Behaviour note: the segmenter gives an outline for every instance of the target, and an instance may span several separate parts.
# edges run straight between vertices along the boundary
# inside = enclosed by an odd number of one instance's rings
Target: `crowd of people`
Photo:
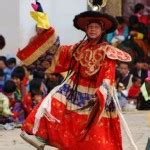
[[[122,111],[126,110],[128,104],[132,102],[136,105],[138,109],[141,109],[141,98],[148,102],[150,99],[150,60],[149,56],[150,52],[150,46],[148,42],[150,38],[149,25],[150,22],[147,16],[142,15],[145,6],[139,3],[134,6],[134,13],[127,21],[122,17],[114,17],[98,12],[86,11],[76,16],[74,20],[74,26],[79,29],[85,32],[87,36],[86,40],[84,39],[79,43],[72,46],[60,46],[57,42],[57,37],[53,38],[55,30],[51,27],[46,30],[42,30],[38,35],[31,39],[29,45],[33,44],[39,36],[51,34],[47,37],[53,40],[49,46],[54,50],[51,55],[47,52],[40,57],[39,60],[34,61],[30,59],[31,63],[28,67],[24,65],[18,65],[15,58],[7,58],[4,56],[0,56],[0,124],[4,124],[5,129],[12,129],[15,127],[22,127],[24,137],[24,131],[29,134],[33,134],[39,137],[50,145],[58,147],[59,143],[64,149],[67,147],[76,149],[77,142],[82,149],[83,145],[90,147],[93,143],[98,148],[103,148],[107,145],[111,149],[122,149],[121,134],[118,114],[120,109],[117,103],[119,101]],[[42,70],[38,70],[37,66],[48,68],[52,69],[55,73],[48,73]],[[60,72],[69,71],[63,83],[63,77]],[[82,137],[82,144],[75,139],[78,136]],[[115,94],[115,88],[118,99],[114,98]],[[147,103],[143,108],[149,109]],[[104,42],[103,33],[106,34]],[[87,143],[87,135],[90,137]],[[104,138],[107,142],[101,142]],[[116,18],[119,25],[117,28]],[[49,60],[52,60],[52,62],[45,63]],[[103,125],[99,126],[100,120]],[[29,50],[32,47],[25,47]],[[113,135],[117,132],[118,136]],[[132,62],[130,55],[133,57]],[[58,88],[53,88],[59,85]],[[108,135],[105,134],[107,131]]]
[[[54,73],[56,74],[49,74],[45,75],[43,72],[35,70],[31,72],[32,71],[28,69],[24,66],[20,66],[20,65],[16,63],[16,58],[8,58],[8,59],[4,56],[0,56],[0,124],[6,124],[3,126],[7,129],[12,129],[15,127],[19,127],[27,116],[38,103],[42,101],[42,100],[52,88],[59,84],[63,80],[63,76],[60,74]]]
[[[145,79],[149,77],[150,63],[150,46],[149,42],[150,38],[150,20],[148,16],[149,15],[145,15],[145,7],[142,3],[138,3],[134,6],[133,13],[129,18],[125,18],[122,16],[116,17],[117,20],[119,24],[117,29],[114,32],[110,33],[106,36],[106,40],[111,44],[129,53],[132,57],[132,62],[127,64],[128,63],[118,63],[117,75],[116,78],[117,83],[118,95],[121,106],[124,110],[128,101],[128,99],[135,99],[136,102],[138,98],[139,99],[142,99],[142,97],[140,89],[143,84],[145,81]],[[144,106],[139,106],[142,104],[138,104],[137,108],[142,109],[149,109],[149,103]],[[145,90],[148,91],[148,89]]]
[[[105,40],[109,43],[124,50],[129,53],[133,59],[131,63],[118,62],[116,69],[116,86],[118,97],[122,110],[125,110],[127,105],[131,101],[129,100],[134,100],[134,102],[137,106],[137,100],[141,94],[141,87],[145,82],[149,84],[150,72],[150,60],[149,56],[150,52],[150,46],[148,42],[150,38],[149,25],[150,21],[143,15],[144,9],[144,5],[139,3],[135,5],[134,10],[134,14],[130,17],[128,21],[121,17],[116,17],[119,24],[118,28],[113,32],[106,35]],[[63,78],[62,74],[53,73],[55,74],[46,74],[42,71],[32,70],[32,71],[25,66],[19,66],[16,62],[16,58],[10,58],[8,59],[4,56],[0,56],[0,124],[14,123],[18,126],[20,126],[24,120],[32,110],[34,106],[38,104],[54,87],[62,82]],[[149,109],[149,104],[148,106],[142,106]],[[138,108],[142,107],[140,103]],[[7,129],[11,126],[6,126]]]
[[[148,42],[150,38],[150,29],[149,31],[150,25],[150,20],[148,15],[143,15],[145,14],[144,5],[140,3],[139,3],[135,5],[133,13],[129,18],[125,18],[122,16],[120,16],[116,17],[117,20],[119,24],[117,30],[113,31],[115,32],[110,33],[106,36],[106,40],[111,44],[115,46],[119,47],[119,48],[129,52],[131,54],[134,63],[137,61],[141,60],[146,62],[148,58],[149,53],[150,45]]]

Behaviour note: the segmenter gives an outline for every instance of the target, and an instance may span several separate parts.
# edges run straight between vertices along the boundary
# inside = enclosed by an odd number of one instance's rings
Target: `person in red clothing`
[[[36,78],[32,80],[31,80],[29,84],[29,91],[23,98],[22,103],[23,101],[23,105],[25,112],[25,113],[26,118],[29,114],[38,103],[41,102],[45,95],[44,96],[44,92],[41,87],[42,87],[42,80]]]
[[[50,92],[39,105],[37,105],[29,115],[23,125],[22,130],[23,130],[22,137],[27,134],[30,135],[34,135],[39,138],[44,140],[49,145],[54,146],[62,150],[78,150],[82,149],[91,150],[95,149],[100,150],[106,149],[111,150],[122,150],[122,144],[120,124],[119,114],[118,113],[119,109],[114,96],[115,91],[114,87],[115,81],[115,72],[117,60],[124,61],[131,61],[131,58],[129,54],[114,47],[103,41],[104,34],[114,31],[117,27],[116,19],[110,15],[92,11],[85,11],[75,16],[73,21],[76,28],[86,33],[86,40],[85,38],[80,42],[73,45],[61,45],[56,51],[51,64],[47,71],[51,73],[59,73],[67,71],[69,72],[65,80],[59,85],[50,91]],[[43,34],[45,35],[47,31],[51,31],[51,36],[49,36],[50,42],[55,38],[55,30],[50,26]],[[34,146],[42,150],[44,146],[34,142]],[[53,45],[55,42],[48,43]],[[33,141],[29,143],[33,143]]]
[[[12,111],[15,115],[16,121],[15,121],[16,123],[21,125],[24,120],[25,115],[24,112],[23,106],[22,103],[22,99],[26,94],[27,90],[26,92],[26,87],[22,82],[25,76],[25,71],[23,67],[21,66],[17,66],[13,71],[11,75],[12,79],[15,83],[17,87],[15,93],[14,91],[15,102],[14,107],[13,105]]]
[[[144,15],[144,10],[145,8],[143,4],[141,3],[137,3],[134,7],[134,14],[138,19],[139,22],[144,24],[147,25],[150,23],[150,21],[148,17],[149,16]]]
[[[132,85],[129,89],[128,96],[128,98],[137,98],[139,96],[140,92],[141,82],[142,82],[140,78],[138,77],[133,77],[132,80],[133,84]]]

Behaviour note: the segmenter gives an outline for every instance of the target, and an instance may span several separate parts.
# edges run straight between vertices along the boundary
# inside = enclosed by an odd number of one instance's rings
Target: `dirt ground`
[[[150,138],[150,128],[148,125],[148,115],[150,115],[150,111],[136,111],[134,112],[128,112],[124,113],[125,118],[128,124],[133,136],[135,142],[138,147],[139,150],[145,150],[146,145],[148,138],[149,136]],[[20,129],[9,130],[5,130],[2,128],[0,128],[0,150],[35,150],[35,148],[30,145],[20,138],[20,136],[19,136],[21,132]],[[133,147],[131,147],[130,143],[126,135],[123,130],[123,144],[124,150],[134,150]],[[56,148],[46,146],[45,150],[56,150]],[[150,120],[150,117],[149,118]]]

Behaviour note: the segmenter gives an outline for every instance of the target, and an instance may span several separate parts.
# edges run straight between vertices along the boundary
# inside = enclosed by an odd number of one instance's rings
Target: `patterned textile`
[[[27,67],[28,69],[33,70],[46,71],[46,69],[48,69],[50,67],[52,58],[56,51],[59,45],[59,38],[57,38],[56,41],[52,47],[48,48],[48,50],[38,58],[35,62],[28,66]]]
[[[33,132],[38,136],[42,138],[47,141],[50,145],[54,146],[62,150],[77,150],[81,149],[92,150],[102,150],[107,148],[109,150],[122,150],[121,134],[119,118],[113,101],[112,96],[111,90],[114,84],[115,78],[115,74],[116,60],[122,60],[129,61],[131,60],[130,56],[126,53],[114,48],[106,43],[103,43],[94,45],[92,42],[84,41],[79,47],[75,48],[78,45],[64,46],[60,46],[56,52],[52,60],[51,67],[47,71],[52,73],[54,72],[58,73],[67,71],[69,67],[72,72],[65,81],[65,83],[58,86],[56,90],[52,90],[44,100],[38,105],[37,105],[29,115],[23,125],[22,130],[25,130],[28,134],[33,134]],[[103,61],[99,60],[98,56],[102,56]],[[86,64],[91,63],[92,69]],[[35,128],[37,126],[37,132],[35,133]],[[76,48],[76,52],[73,50]],[[97,61],[91,61],[95,59]],[[42,113],[44,110],[44,114]]]
[[[44,31],[28,45],[24,48],[22,50],[18,51],[17,56],[27,67],[28,68],[32,71],[36,69],[36,70],[45,71],[49,68],[51,64],[51,60],[56,51],[59,46],[60,42],[59,43],[59,38],[57,37],[56,36],[53,28],[49,28],[49,29]]]
[[[71,85],[66,84],[58,90],[58,93],[64,96],[66,96],[67,101],[71,102],[76,105],[80,107],[82,107],[86,105],[87,105],[88,101],[94,99],[95,97],[95,95],[93,94],[83,93],[79,91],[75,91],[74,89],[69,86]],[[72,92],[75,94],[71,95],[71,93]],[[72,99],[76,100],[72,102]]]

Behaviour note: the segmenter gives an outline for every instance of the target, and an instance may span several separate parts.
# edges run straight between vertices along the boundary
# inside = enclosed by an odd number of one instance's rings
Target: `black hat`
[[[108,33],[112,32],[117,28],[117,24],[118,24],[116,20],[113,16],[103,13],[102,13],[95,11],[87,11],[83,12],[78,15],[76,15],[73,21],[74,22],[74,26],[78,29],[79,29],[85,32],[86,28],[88,24],[94,22],[102,24],[103,28],[107,34]]]

